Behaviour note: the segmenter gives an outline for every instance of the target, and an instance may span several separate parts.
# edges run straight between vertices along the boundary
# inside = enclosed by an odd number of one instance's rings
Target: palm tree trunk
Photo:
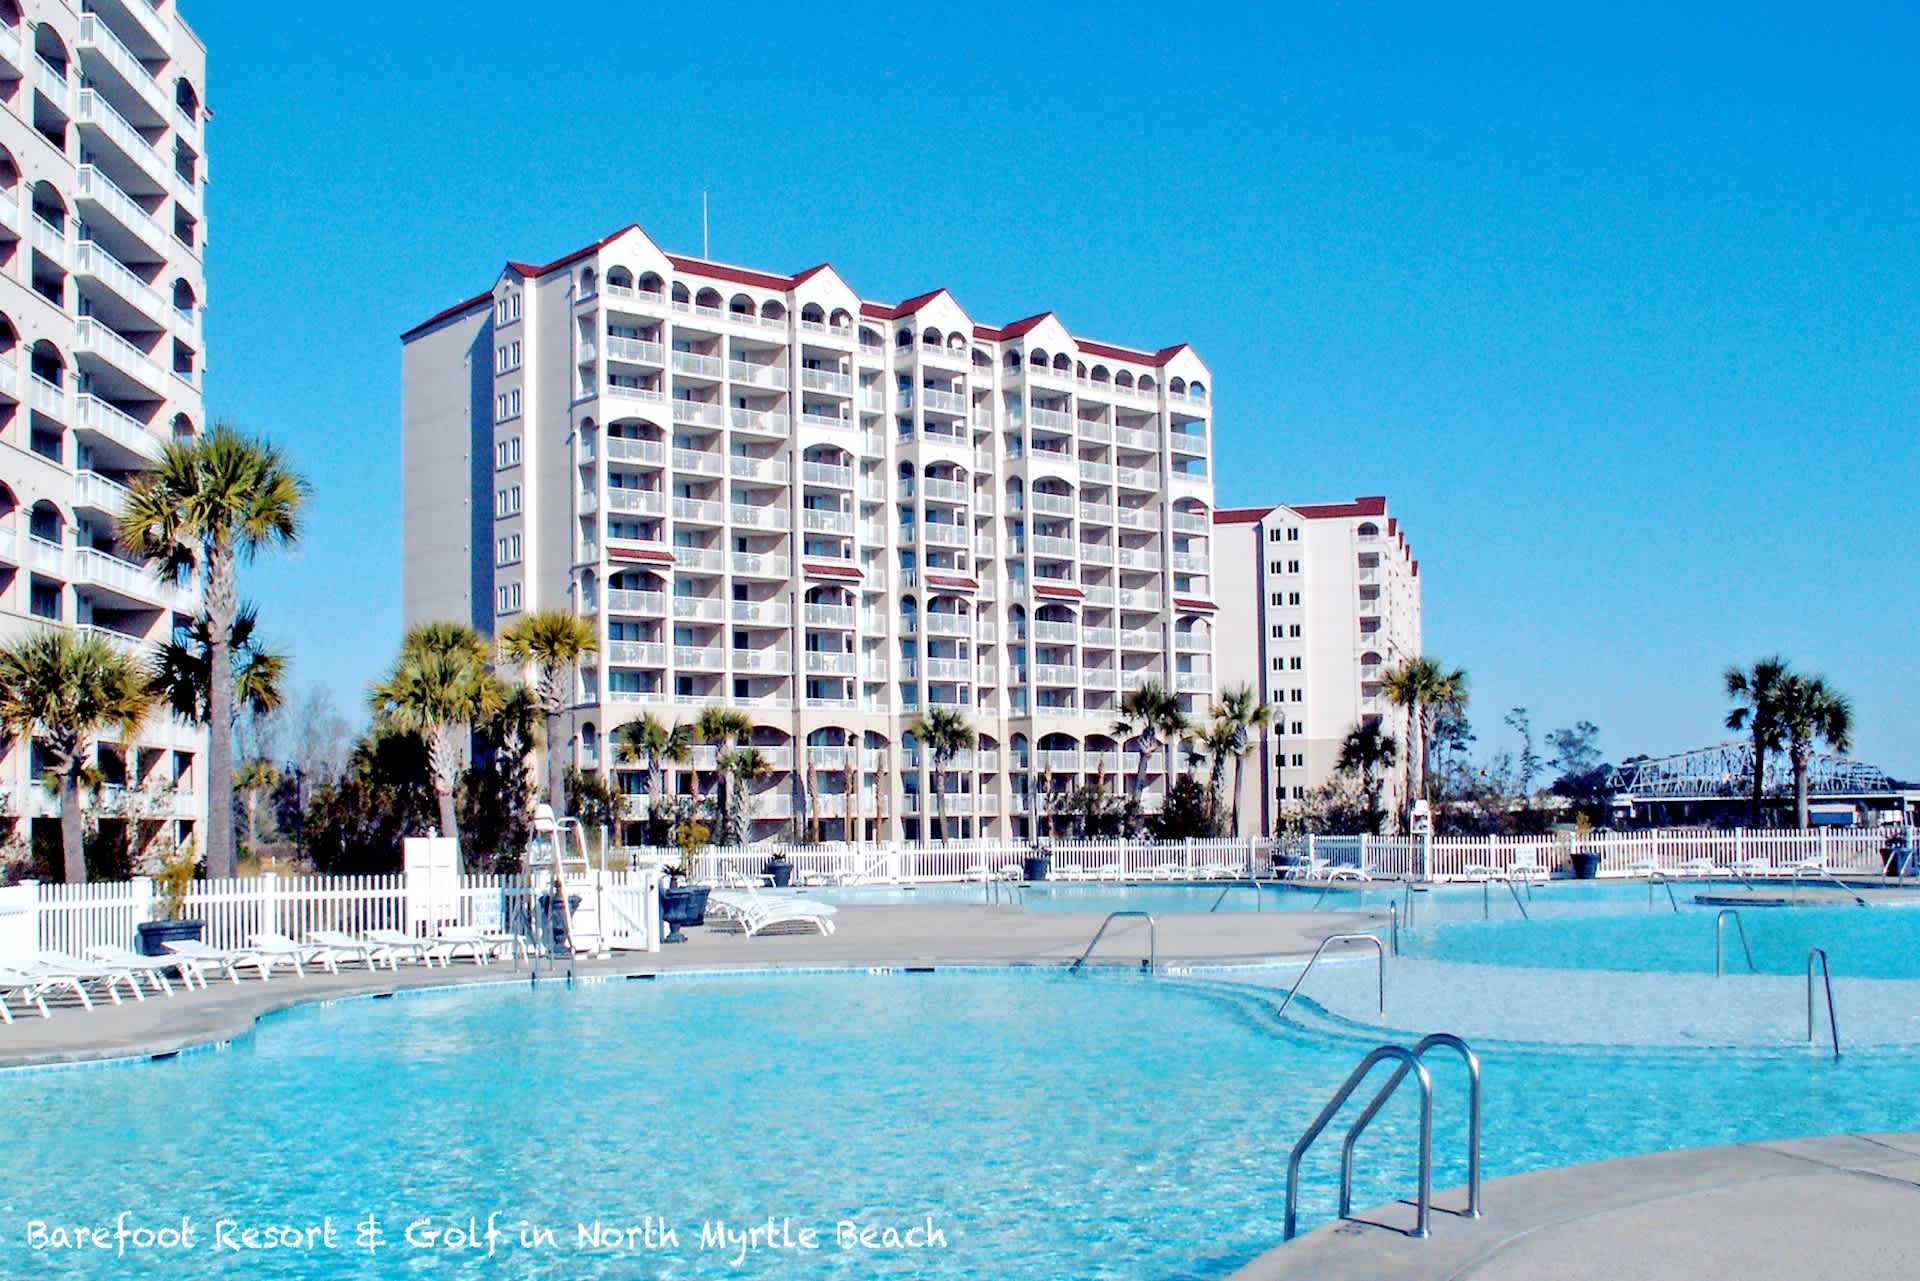
[[[850,846],[856,843],[856,822],[859,805],[859,799],[856,748],[849,746],[843,746],[843,814],[845,821],[845,839]]]
[[[66,884],[82,884],[88,879],[83,844],[83,822],[80,805],[79,770],[77,761],[59,771],[60,827],[63,861],[63,877]]]
[[[248,852],[258,858],[257,818],[258,812],[259,788],[249,788],[245,795],[244,801],[246,812],[248,843]]]
[[[558,732],[562,713],[556,710],[546,713],[548,782],[548,796],[556,821],[566,815],[561,746]]]
[[[1809,774],[1811,746],[1795,743],[1791,749],[1791,760],[1794,778],[1795,798],[1795,821],[1798,829],[1805,830],[1809,828]]]
[[[1408,733],[1411,740],[1407,757],[1406,831],[1411,834],[1413,830],[1415,809],[1424,788],[1424,745],[1421,721],[1418,708],[1409,710],[1408,723]]]
[[[1231,827],[1230,836],[1236,837],[1240,836],[1240,827],[1244,758],[1244,753],[1235,757],[1233,773],[1231,812]]]
[[[1760,828],[1764,794],[1763,787],[1765,750],[1756,708],[1754,724],[1752,779],[1750,817],[1750,826],[1756,829]]]
[[[208,699],[209,744],[206,777],[208,824],[206,835],[206,871],[209,878],[231,877],[235,870],[233,807],[232,733],[233,729],[233,682],[231,660],[231,631],[239,607],[232,549],[216,547],[206,564],[206,600],[209,666]]]

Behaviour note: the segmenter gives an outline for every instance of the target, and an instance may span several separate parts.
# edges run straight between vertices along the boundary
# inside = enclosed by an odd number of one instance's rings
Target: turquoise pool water
[[[1222,1277],[1279,1242],[1286,1149],[1373,1038],[1322,1018],[1283,1029],[1243,987],[1190,979],[939,972],[526,987],[342,1003],[276,1017],[229,1050],[97,1071],[8,1076],[10,1178],[0,1183],[0,1275],[321,1278],[927,1277],[1092,1278],[1134,1281]],[[1808,1051],[1557,1051],[1494,1042],[1478,1046],[1486,1062],[1488,1176],[1680,1146],[1812,1133],[1909,1127],[1920,1062],[1907,1050],[1850,1054],[1838,1064]],[[31,1250],[27,1221],[110,1226],[121,1209],[147,1227],[189,1217],[200,1233],[193,1254]],[[764,1223],[768,1216],[825,1231],[820,1250],[700,1248],[702,1222]],[[217,1221],[305,1228],[332,1217],[336,1246],[224,1253],[209,1243]],[[1454,1064],[1437,1061],[1439,1188],[1462,1178],[1463,1088]],[[903,1229],[932,1217],[945,1245],[889,1252],[838,1248],[835,1222]],[[580,1249],[577,1224],[641,1225],[649,1214],[677,1229],[674,1246]],[[492,1214],[505,1236],[492,1253],[405,1244],[409,1222],[431,1232]],[[1310,1161],[1305,1222],[1323,1222],[1332,1211],[1337,1142]],[[1405,1163],[1363,1160],[1362,1205],[1406,1192]],[[1409,1142],[1410,1097],[1389,1107],[1365,1151],[1386,1153]],[[355,1249],[356,1228],[373,1215],[385,1243],[373,1254]],[[524,1222],[553,1228],[553,1246],[520,1244]]]
[[[846,906],[991,904],[1033,911],[1102,914],[1120,910],[1142,910],[1157,913],[1185,913],[1381,909],[1402,898],[1398,888],[1263,883],[1257,893],[1251,884],[1217,881],[1189,883],[1174,882],[1106,883],[1043,882],[1023,885],[935,884],[915,887],[895,886],[815,887],[785,892]]]

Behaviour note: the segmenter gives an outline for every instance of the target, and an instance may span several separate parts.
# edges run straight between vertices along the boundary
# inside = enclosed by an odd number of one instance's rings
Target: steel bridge
[[[1751,795],[1753,749],[1751,742],[1728,742],[1667,756],[1640,760],[1617,767],[1609,777],[1609,788],[1637,800],[1682,799],[1737,799]],[[1808,777],[1811,797],[1857,797],[1890,795],[1899,789],[1880,768],[1844,757],[1817,753],[1811,760]],[[1785,752],[1768,755],[1763,774],[1763,792],[1774,797],[1793,794],[1792,768]]]

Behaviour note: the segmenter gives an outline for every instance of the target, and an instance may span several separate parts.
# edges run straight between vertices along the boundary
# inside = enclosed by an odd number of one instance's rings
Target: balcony
[[[29,238],[34,250],[64,271],[70,269],[68,244],[65,230],[48,222],[37,213],[31,213],[29,227]]]
[[[608,510],[619,512],[659,516],[665,513],[665,496],[661,491],[622,487],[609,487],[606,493]],[[589,509],[583,507],[583,512]]]
[[[1077,773],[1081,768],[1080,753],[1075,750],[1056,750],[1035,751],[1032,755],[1033,766],[1042,771]],[[1017,758],[1016,768],[1023,770],[1027,768],[1026,762]]]
[[[158,363],[123,337],[92,317],[82,317],[75,322],[75,355],[91,355],[105,360],[108,364],[140,385],[158,394],[165,394],[165,376]]]
[[[864,660],[861,667],[861,675],[863,680],[873,682],[884,681],[888,679],[889,673],[889,665],[887,660],[878,658]]]
[[[1211,533],[1211,522],[1207,516],[1175,511],[1171,516],[1171,528],[1176,531],[1191,533]]]
[[[1202,693],[1211,692],[1213,677],[1211,672],[1175,672],[1175,692],[1188,693]]]
[[[1144,469],[1124,467],[1114,468],[1114,478],[1121,487],[1147,491],[1153,491],[1159,486],[1156,473]]]
[[[1122,547],[1117,550],[1116,562],[1120,568],[1151,570],[1159,570],[1162,565],[1161,553],[1156,549],[1148,547]]]
[[[29,393],[34,407],[73,424],[83,431],[96,433],[145,461],[158,463],[163,453],[163,440],[144,424],[95,396],[83,393],[74,399],[72,412],[67,411],[64,390],[35,377],[29,379]]]
[[[955,416],[966,416],[969,408],[967,398],[959,393],[931,388],[922,388],[919,394],[923,407],[927,410]]]
[[[642,642],[623,640],[613,640],[606,644],[605,655],[608,662],[615,665],[649,667],[665,667],[667,646],[659,642]]]
[[[790,434],[791,421],[788,415],[780,412],[733,408],[728,413],[729,423],[735,431],[784,438]]]
[[[78,92],[74,117],[83,129],[93,135],[95,143],[104,142],[110,151],[117,153],[153,187],[163,191],[171,190],[175,185],[172,168],[152,145],[94,89],[86,88]],[[91,146],[87,149],[98,154],[98,146]]]
[[[662,343],[609,334],[605,340],[605,352],[608,359],[613,361],[658,367],[664,364],[665,352]]]
[[[27,559],[33,569],[62,579],[70,577],[66,549],[61,543],[36,537],[30,536],[27,540]]]
[[[683,546],[676,546],[672,549],[676,568],[718,573],[724,568],[724,554],[720,549]],[[678,612],[678,603],[682,598],[676,598],[676,615]]]
[[[735,575],[775,578],[785,578],[791,574],[791,560],[787,555],[744,552],[731,553],[731,567]]]
[[[802,479],[806,483],[851,490],[853,486],[854,474],[850,467],[814,462],[803,462],[802,467]]]
[[[784,531],[790,528],[791,520],[790,513],[784,506],[736,504],[731,505],[729,512],[731,521],[735,526],[777,531]]]
[[[673,651],[673,663],[676,669],[718,671],[724,669],[725,653],[719,646],[694,647],[690,646],[674,646]]]
[[[1207,441],[1205,435],[1178,431],[1169,432],[1169,440],[1174,451],[1196,455],[1205,455],[1207,451]]]
[[[853,630],[855,626],[855,610],[850,606],[807,604],[804,608],[804,618],[806,626],[846,630]]]
[[[762,364],[736,360],[727,362],[728,378],[737,385],[741,384],[773,390],[786,390],[789,385],[789,373],[785,364]]]
[[[36,52],[33,59],[32,75],[34,87],[51,103],[62,117],[69,120],[74,118],[76,109],[74,84],[79,76],[58,68]]]
[[[94,548],[78,548],[74,554],[75,581],[142,602],[159,602],[169,608],[184,612],[193,612],[199,606],[194,592],[161,581],[143,567],[118,558]]]
[[[671,455],[672,465],[676,471],[719,477],[724,472],[723,456],[711,451],[674,448]]]
[[[717,428],[725,424],[724,407],[716,403],[703,402],[677,397],[672,402],[673,419],[676,423]]]
[[[1212,647],[1210,635],[1202,633],[1175,632],[1175,651],[1186,653],[1211,653]],[[1366,671],[1363,667],[1363,678]]]
[[[839,534],[851,536],[854,531],[854,520],[851,512],[815,509],[803,509],[802,514],[802,528],[806,531]]]
[[[1191,553],[1177,552],[1172,554],[1172,567],[1177,571],[1201,575],[1210,574],[1210,559],[1206,555]]]
[[[610,380],[601,390],[600,394],[605,397],[654,403],[664,403],[666,397],[664,392],[656,387],[646,387]]]
[[[1035,556],[1040,557],[1071,560],[1077,556],[1078,544],[1069,539],[1054,536],[1034,535],[1029,541]]]
[[[1107,443],[1114,439],[1114,430],[1110,424],[1096,419],[1079,419],[1078,424],[1078,432],[1081,439],[1097,443]]]
[[[1040,408],[1035,407],[1030,412],[1030,420],[1033,428],[1043,428],[1070,433],[1074,429],[1075,421],[1071,414],[1064,411]]]
[[[700,354],[687,351],[674,350],[671,354],[671,367],[676,374],[705,379],[718,380],[722,377],[723,363],[720,357]]]
[[[965,527],[947,523],[930,521],[922,527],[924,540],[927,544],[958,548],[964,548],[970,545],[970,535]]]
[[[753,672],[767,674],[783,675],[791,673],[791,655],[785,648],[736,648],[731,651],[733,671],[738,672]]]
[[[661,442],[618,437],[609,437],[603,442],[607,458],[612,461],[641,463],[658,466],[665,461],[665,447]]]
[[[1083,563],[1094,565],[1113,565],[1116,560],[1116,549],[1110,544],[1084,542],[1080,543],[1080,557]]]
[[[607,612],[648,616],[660,616],[666,613],[666,596],[663,592],[622,589],[609,589],[604,593]]]
[[[783,460],[765,459],[735,454],[728,457],[728,472],[733,478],[749,479],[772,483],[785,483],[787,476],[787,466]]]
[[[1035,664],[1032,669],[1035,684],[1046,686],[1078,687],[1080,683],[1079,668],[1072,666],[1053,664]]]
[[[1124,609],[1151,611],[1159,610],[1163,602],[1161,594],[1157,591],[1142,589],[1122,589],[1116,593],[1116,599],[1119,606]]]
[[[716,525],[723,524],[724,505],[717,501],[677,497],[672,500],[671,511],[675,521]]]
[[[719,623],[725,617],[725,603],[721,598],[710,596],[706,597],[682,595],[674,595],[672,599],[674,618],[680,620]]]
[[[1158,630],[1124,629],[1119,634],[1119,645],[1124,650],[1156,652],[1160,649],[1162,642],[1161,634]]]
[[[825,392],[831,394],[850,397],[853,390],[853,379],[851,375],[828,370],[801,368],[800,373],[801,386],[803,390]]]
[[[734,600],[729,602],[729,618],[736,624],[761,627],[787,627],[791,621],[791,609],[787,602],[780,600]]]
[[[858,657],[849,651],[836,653],[815,651],[807,651],[805,657],[805,671],[810,674],[854,677],[858,670]]]
[[[129,492],[126,487],[92,471],[82,470],[75,473],[74,500],[76,506],[103,512],[116,517],[123,511]]]
[[[920,484],[926,499],[965,505],[968,501],[972,492],[970,486],[959,482],[936,478],[926,478]]]
[[[1075,645],[1080,639],[1080,628],[1074,623],[1041,620],[1031,623],[1031,633],[1034,641]]]
[[[94,53],[131,92],[139,97],[147,111],[161,120],[172,120],[174,104],[145,66],[94,13],[83,13],[80,20],[78,41],[89,82],[100,82],[104,77],[100,68],[88,65],[92,60],[85,55]]]
[[[1123,448],[1153,452],[1157,452],[1159,444],[1159,437],[1156,431],[1122,427],[1116,429],[1114,435],[1115,444]]]

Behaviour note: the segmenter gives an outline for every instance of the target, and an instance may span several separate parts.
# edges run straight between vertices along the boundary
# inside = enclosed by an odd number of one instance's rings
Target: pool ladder
[[[1145,919],[1150,934],[1148,954],[1142,964],[1144,971],[1152,972],[1157,966],[1157,933],[1155,920],[1152,914],[1139,910],[1122,910],[1110,913],[1103,922],[1094,936],[1082,953],[1069,967],[1070,973],[1081,970],[1113,922],[1118,919],[1129,918]]]
[[[1482,1094],[1480,1061],[1465,1040],[1451,1033],[1433,1033],[1410,1046],[1381,1045],[1366,1055],[1295,1145],[1289,1154],[1284,1229],[1285,1241],[1296,1236],[1300,1167],[1307,1151],[1379,1063],[1391,1060],[1398,1063],[1397,1069],[1346,1132],[1342,1147],[1339,1214],[1342,1219],[1351,1217],[1354,1152],[1360,1136],[1410,1075],[1419,1093],[1419,1138],[1416,1225],[1409,1235],[1418,1239],[1429,1236],[1432,1195],[1432,1079],[1423,1059],[1429,1050],[1442,1047],[1457,1051],[1466,1066],[1469,1081],[1468,1170],[1468,1199],[1464,1217],[1481,1217],[1481,1132]]]
[[[1365,943],[1371,945],[1376,955],[1377,963],[1377,996],[1378,1012],[1384,1015],[1384,977],[1386,962],[1386,951],[1377,935],[1364,933],[1329,935],[1321,941],[1275,1012],[1275,1018],[1283,1018],[1292,1001],[1307,977],[1328,947],[1336,943]]]

